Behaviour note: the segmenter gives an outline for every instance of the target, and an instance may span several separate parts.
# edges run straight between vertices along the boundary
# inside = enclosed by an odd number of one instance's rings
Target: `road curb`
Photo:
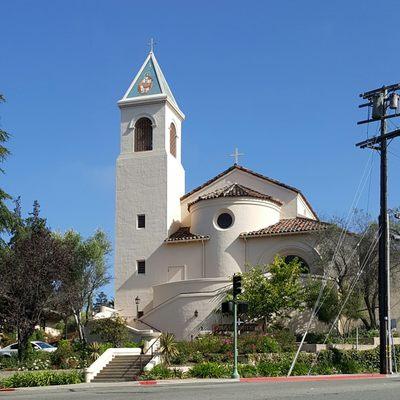
[[[256,383],[257,382],[296,382],[319,381],[324,381],[347,380],[375,379],[387,378],[389,376],[378,374],[343,374],[339,375],[327,375],[305,376],[279,377],[264,377],[244,378],[240,378],[240,382]]]

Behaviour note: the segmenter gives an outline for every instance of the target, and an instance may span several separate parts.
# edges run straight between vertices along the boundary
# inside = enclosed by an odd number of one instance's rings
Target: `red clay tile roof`
[[[211,238],[207,235],[202,235],[194,234],[190,232],[190,227],[180,227],[176,232],[172,234],[166,239],[165,240],[166,243],[176,242],[201,241],[205,240],[209,240]]]
[[[268,177],[241,166],[235,164],[224,171],[208,181],[192,190],[181,197],[181,201],[185,199],[200,190],[203,189],[214,182],[221,178],[225,175],[234,170],[239,170],[245,172],[269,182],[285,188],[294,192],[300,194],[313,214],[318,220],[318,216],[306,198],[299,189],[296,188],[283,183],[277,180]]]
[[[277,223],[266,228],[256,231],[242,233],[240,236],[242,238],[246,238],[268,236],[295,234],[313,232],[328,228],[329,224],[327,223],[302,217],[296,217],[298,218],[286,219],[282,219]]]
[[[234,183],[218,189],[214,191],[210,192],[198,197],[196,200],[188,204],[188,208],[189,207],[198,202],[204,200],[226,197],[248,197],[266,200],[273,202],[280,206],[283,204],[280,200],[275,199],[272,197],[236,183]]]

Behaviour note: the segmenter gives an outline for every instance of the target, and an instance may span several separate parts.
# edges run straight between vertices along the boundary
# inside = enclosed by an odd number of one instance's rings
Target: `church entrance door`
[[[168,269],[168,282],[174,282],[178,281],[185,280],[185,267],[183,266],[169,266]]]

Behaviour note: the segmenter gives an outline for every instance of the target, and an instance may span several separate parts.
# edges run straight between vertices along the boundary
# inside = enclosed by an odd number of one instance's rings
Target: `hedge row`
[[[18,372],[6,378],[0,380],[0,387],[9,388],[27,387],[44,386],[54,385],[75,384],[84,382],[84,375],[82,371],[75,370],[71,371],[59,371],[61,372],[47,370],[45,371],[38,371]]]

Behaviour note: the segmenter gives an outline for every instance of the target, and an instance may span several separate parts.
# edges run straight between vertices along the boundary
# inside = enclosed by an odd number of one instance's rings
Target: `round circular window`
[[[227,213],[221,213],[218,217],[216,222],[217,222],[218,227],[219,227],[222,229],[228,229],[233,223],[233,218],[231,214]]]

